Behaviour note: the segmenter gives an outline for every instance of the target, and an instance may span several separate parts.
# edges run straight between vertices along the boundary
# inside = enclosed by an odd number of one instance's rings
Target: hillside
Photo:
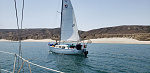
[[[60,28],[55,28],[53,29],[23,29],[22,32],[22,37],[21,35],[22,40],[29,39],[49,39],[58,40],[60,36],[59,37],[60,32]],[[19,40],[18,39],[18,35],[17,37],[18,33],[18,30],[16,29],[0,29],[0,39],[5,39],[15,41]],[[80,34],[84,33],[82,32],[84,31],[79,31]]]
[[[96,29],[85,32],[82,34],[80,35],[83,36],[87,36],[86,40],[87,39],[88,39],[95,38],[93,39],[100,38],[104,38],[119,37],[123,37],[137,39],[137,40],[150,41],[150,26],[143,26],[135,25],[131,25],[129,26],[126,25],[122,26],[110,27],[104,28]]]
[[[88,31],[86,32],[88,33],[98,34],[96,33],[100,34],[128,34],[141,33],[150,33],[150,26],[140,26],[136,25],[128,26],[125,25],[123,26],[110,27],[104,28],[96,29]]]
[[[109,27],[105,28],[95,29],[88,31],[84,32],[86,31],[79,31],[79,33],[82,40],[85,35],[87,37],[83,39],[89,39],[104,38],[120,37],[122,37],[131,38],[139,40],[150,41],[150,26],[143,26],[134,25],[130,26],[123,26]],[[57,28],[53,28],[55,29],[23,29],[22,32],[22,37],[21,35],[22,40],[27,39],[51,39],[58,40],[60,36],[59,37],[60,32],[58,31],[61,29]],[[16,41],[18,40],[17,33],[18,30],[16,29],[0,29],[0,39],[4,39]]]

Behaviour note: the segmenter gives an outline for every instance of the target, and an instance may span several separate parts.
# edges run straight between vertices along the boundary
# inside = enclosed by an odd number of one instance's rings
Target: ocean
[[[22,42],[22,46],[23,58],[24,58],[29,61],[40,65],[43,66],[53,69],[67,73],[150,73],[150,45],[136,44],[102,44],[94,43],[88,44],[88,48],[87,49],[89,52],[88,56],[86,59],[84,56],[78,55],[69,55],[57,54],[50,52],[49,51],[48,42]],[[16,56],[3,53],[0,53],[0,65],[1,69],[4,69],[12,72],[13,70],[15,57]],[[0,51],[4,51],[12,53],[16,53],[18,54],[19,43],[17,42],[0,42]],[[30,64],[32,73],[56,73],[36,66],[31,65]],[[24,73],[29,73],[28,63],[25,63],[23,69],[24,67]],[[5,72],[1,70],[2,73],[8,73],[6,72]],[[21,70],[21,73],[23,73],[23,70]],[[16,66],[16,72],[17,70],[18,66],[17,68]]]

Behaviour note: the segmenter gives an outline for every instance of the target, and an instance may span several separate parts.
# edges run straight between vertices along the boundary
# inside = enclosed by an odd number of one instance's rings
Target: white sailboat
[[[61,17],[61,28],[60,32],[61,30],[60,36],[61,34],[60,41],[64,42],[80,42],[80,37],[79,37],[77,25],[74,12],[72,5],[70,0],[62,0],[62,4]],[[77,45],[63,44],[61,46],[59,42],[59,45],[55,45],[49,44],[50,48],[50,51],[57,53],[66,54],[82,54],[86,56],[88,53],[88,51],[86,51],[86,47],[85,43],[84,45],[82,45],[79,43]]]

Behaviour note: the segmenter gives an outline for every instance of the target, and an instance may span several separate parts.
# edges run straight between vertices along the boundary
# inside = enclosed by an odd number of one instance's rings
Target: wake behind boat
[[[80,42],[79,44],[80,40],[80,37],[79,37],[77,25],[75,16],[73,8],[70,0],[62,0],[62,4],[61,17],[61,26],[60,24],[61,29],[60,32],[61,32],[60,34],[61,36],[59,41],[60,43],[60,41],[65,42],[62,44],[59,43],[59,45],[57,44],[54,45],[49,43],[50,49],[50,51],[57,53],[66,54],[78,54],[85,55],[85,57],[88,53],[88,51],[86,51],[86,44],[82,44],[82,46]],[[66,42],[77,42],[77,44],[76,45],[70,44],[64,44]]]

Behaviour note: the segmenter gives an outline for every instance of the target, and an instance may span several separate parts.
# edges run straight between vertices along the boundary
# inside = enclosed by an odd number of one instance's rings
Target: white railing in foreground
[[[1,71],[4,71],[10,73],[14,73],[7,70],[1,69]]]
[[[35,65],[34,66],[37,66],[41,68],[46,69],[51,71],[58,72],[58,73],[65,73],[60,71],[62,71],[54,70],[54,69],[52,69],[30,62],[28,60],[26,60],[17,54],[14,53],[9,53],[9,52],[0,51],[0,53],[7,53],[7,54],[15,55],[15,60],[16,60],[16,56],[18,56],[20,58],[25,61],[24,62],[27,62],[29,66],[29,68],[30,68],[30,65],[29,64]],[[14,71],[12,72],[2,69],[0,69],[7,72],[14,73]],[[24,63],[23,63],[22,66],[21,66],[19,71],[20,71]],[[15,69],[15,66],[14,66],[14,69]],[[30,72],[31,72],[31,69],[30,69]],[[15,63],[15,61],[14,62]],[[14,64],[15,65],[15,64]]]

